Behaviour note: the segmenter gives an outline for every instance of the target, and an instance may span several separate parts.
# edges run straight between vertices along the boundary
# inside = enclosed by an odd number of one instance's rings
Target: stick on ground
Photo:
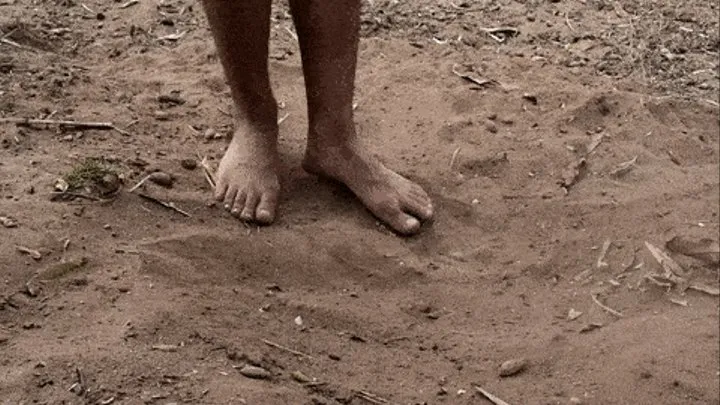
[[[181,209],[171,202],[165,202],[158,199],[149,195],[142,193],[138,193],[139,196],[147,200],[155,203],[169,209],[179,213],[187,217],[191,217],[191,214]]]
[[[453,66],[452,71],[455,75],[469,82],[477,85],[478,86],[483,87],[494,83],[494,81],[493,80],[485,79],[478,79],[474,77],[467,74],[460,73],[460,72],[456,70],[456,66]]]
[[[377,405],[383,404],[387,404],[388,400],[386,399],[365,391],[358,390],[354,392],[355,396],[368,402]]]
[[[508,403],[496,396],[485,390],[481,387],[479,386],[475,386],[476,391],[491,402],[496,405],[509,405],[509,403]]]
[[[623,317],[622,313],[611,308],[601,303],[598,299],[596,294],[592,294],[591,296],[594,303],[604,310],[605,311],[617,317]]]
[[[17,125],[23,125],[27,126],[34,125],[56,125],[62,127],[80,129],[114,130],[124,135],[130,135],[127,132],[117,127],[111,122],[98,122],[80,121],[62,120],[40,119],[34,119],[10,117],[8,118],[0,118],[0,123],[13,123]]]
[[[262,339],[262,342],[269,346],[285,351],[300,357],[305,357],[311,359],[314,357],[299,351],[297,351],[281,345],[277,343],[264,339]]]

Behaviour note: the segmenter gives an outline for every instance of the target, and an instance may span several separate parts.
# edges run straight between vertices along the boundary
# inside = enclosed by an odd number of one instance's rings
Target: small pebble
[[[502,377],[507,377],[515,375],[521,372],[526,368],[527,364],[527,360],[523,358],[519,358],[517,359],[513,359],[505,361],[500,367],[499,374]]]
[[[215,138],[216,132],[213,128],[209,128],[204,132],[203,136],[205,140],[211,140]]]
[[[166,121],[170,118],[170,114],[168,112],[159,110],[154,112],[155,119],[161,121]]]
[[[195,170],[197,167],[197,161],[193,159],[183,159],[180,163],[183,168],[187,170]]]
[[[0,223],[3,227],[8,228],[15,228],[18,226],[18,222],[14,219],[10,217],[8,217],[0,216]]]
[[[497,133],[498,131],[497,125],[493,122],[494,121],[489,120],[485,123],[485,128],[488,132],[493,133]]]
[[[269,379],[271,376],[270,372],[263,368],[249,365],[245,365],[239,370],[240,374],[248,378],[257,379]]]
[[[168,188],[172,187],[174,181],[173,177],[169,174],[162,172],[158,171],[150,174],[148,178],[152,182],[162,186]]]
[[[582,400],[580,398],[576,397],[571,397],[569,401],[570,404],[582,404]]]

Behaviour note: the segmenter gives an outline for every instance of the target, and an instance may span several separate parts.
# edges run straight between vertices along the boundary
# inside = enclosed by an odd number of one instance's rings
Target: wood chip
[[[35,260],[41,260],[42,256],[42,255],[38,250],[27,248],[29,247],[21,246],[16,246],[16,248],[19,252],[27,254]]]
[[[488,85],[495,83],[493,80],[485,79],[478,79],[474,77],[467,74],[461,73],[456,70],[456,64],[452,69],[453,74],[461,78],[482,88]]]
[[[677,305],[684,306],[682,307],[686,307],[689,305],[687,300],[682,300],[671,298],[670,301],[671,302]]]

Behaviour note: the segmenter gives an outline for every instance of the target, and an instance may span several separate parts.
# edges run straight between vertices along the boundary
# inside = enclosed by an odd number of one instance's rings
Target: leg
[[[308,104],[309,131],[307,149],[303,166],[307,171],[338,180],[348,186],[370,211],[400,234],[412,234],[418,232],[422,221],[431,219],[433,211],[429,197],[421,187],[387,168],[374,156],[359,143],[354,125],[352,104],[359,36],[360,0],[290,0],[291,6],[300,41]]]
[[[279,161],[277,150],[277,106],[270,86],[267,57],[268,49],[271,0],[202,0],[206,12],[222,66],[229,83],[235,106],[236,128],[233,138],[219,166],[215,196],[218,201],[223,201],[225,208],[244,220],[270,224],[274,219],[280,186],[278,177]]]

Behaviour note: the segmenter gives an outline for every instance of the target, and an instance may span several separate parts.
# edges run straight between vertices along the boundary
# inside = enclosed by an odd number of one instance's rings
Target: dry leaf
[[[717,240],[714,240],[706,238],[695,240],[680,236],[676,236],[666,243],[666,248],[671,251],[676,253],[695,258],[708,263],[715,264],[720,263],[720,245]]]
[[[684,283],[688,280],[684,279],[688,275],[686,271],[666,253],[648,242],[644,243],[653,256],[663,268],[666,273],[662,275],[675,283]]]
[[[637,155],[630,160],[619,164],[609,173],[610,177],[619,178],[625,175],[631,171],[637,161],[638,157]]]
[[[701,292],[714,296],[720,296],[720,289],[702,284],[696,283],[694,283],[690,285],[689,284],[688,289],[692,289]]]

